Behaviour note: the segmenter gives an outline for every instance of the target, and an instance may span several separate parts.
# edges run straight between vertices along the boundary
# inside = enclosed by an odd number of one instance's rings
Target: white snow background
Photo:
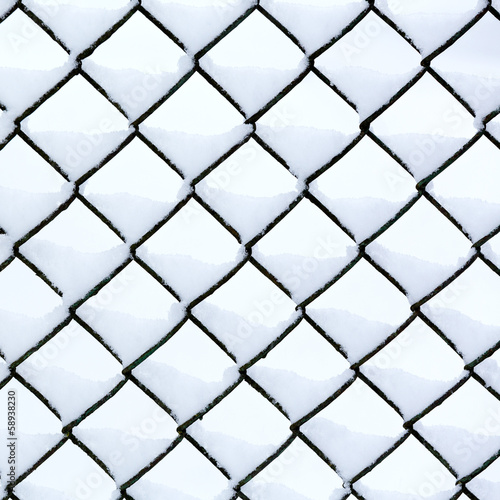
[[[0,500],[498,500],[500,496],[500,0],[0,0]],[[15,395],[15,430],[7,396]]]

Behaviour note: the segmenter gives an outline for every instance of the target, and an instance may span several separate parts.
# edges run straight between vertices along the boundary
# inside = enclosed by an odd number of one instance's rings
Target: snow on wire
[[[157,498],[228,499],[419,499],[495,500],[500,493],[500,224],[500,114],[500,6],[498,0],[408,1],[168,0],[7,0],[0,7],[0,370],[2,398],[15,393],[18,404],[16,478],[9,474],[7,436],[3,438],[0,468],[3,499],[21,500],[44,498],[148,500]],[[0,429],[7,433],[7,404]]]

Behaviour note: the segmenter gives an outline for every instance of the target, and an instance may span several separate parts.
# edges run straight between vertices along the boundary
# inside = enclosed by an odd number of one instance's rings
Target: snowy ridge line
[[[490,1],[472,20],[442,45],[422,60],[423,69],[393,96],[388,102],[361,122],[361,133],[332,159],[304,179],[304,189],[263,231],[244,243],[238,231],[195,191],[195,187],[242,146],[253,140],[290,172],[290,165],[256,133],[256,122],[310,74],[318,76],[354,110],[355,104],[322,73],[314,65],[314,60],[350,31],[370,12],[374,12],[416,48],[412,40],[391,20],[370,2],[370,6],[361,13],[332,40],[309,56],[306,68],[269,102],[246,118],[245,123],[252,125],[252,131],[190,181],[189,188],[173,209],[138,239],[131,243],[114,223],[80,193],[80,187],[135,139],[139,138],[185,181],[186,175],[158,147],[139,130],[139,125],[180,89],[196,73],[200,74],[242,114],[247,116],[235,99],[200,66],[199,60],[254,12],[259,11],[304,52],[299,40],[258,4],[250,8],[193,56],[194,66],[162,97],[131,123],[132,131],[117,147],[96,165],[75,180],[72,194],[54,211],[12,244],[12,255],[0,264],[0,273],[17,259],[24,263],[60,297],[63,293],[40,268],[20,252],[20,247],[53,221],[76,201],[80,202],[125,243],[130,244],[130,256],[96,285],[68,306],[69,314],[53,330],[9,364],[10,376],[0,383],[0,390],[15,379],[39,399],[60,420],[61,414],[48,398],[15,370],[74,320],[118,361],[122,361],[110,344],[90,325],[78,315],[77,309],[89,299],[96,296],[132,262],[136,263],[179,302],[182,296],[136,253],[138,249],[178,214],[191,200],[195,200],[244,246],[245,255],[232,269],[201,294],[185,303],[185,314],[161,339],[135,359],[123,365],[122,380],[75,419],[62,427],[63,438],[18,477],[16,484],[8,486],[5,499],[24,500],[15,494],[14,489],[69,441],[77,446],[112,478],[112,471],[85,443],[73,434],[73,429],[109,401],[128,383],[134,384],[174,419],[176,414],[149,388],[131,372],[166,344],[188,321],[192,322],[236,363],[236,357],[217,336],[193,313],[193,309],[234,277],[249,262],[287,296],[293,298],[292,291],[252,255],[252,248],[260,241],[304,200],[308,200],[354,240],[353,232],[317,198],[309,190],[310,184],[334,165],[366,137],[370,138],[386,151],[406,172],[411,173],[405,162],[369,129],[372,122],[428,73],[475,117],[474,109],[430,66],[431,61],[453,44],[489,12],[500,19]],[[377,231],[357,244],[357,255],[323,286],[296,305],[297,317],[280,335],[239,368],[238,378],[206,406],[177,427],[178,435],[166,449],[130,478],[118,485],[123,499],[136,500],[127,490],[184,441],[188,441],[229,480],[232,475],[186,430],[245,382],[288,418],[284,407],[248,374],[247,370],[278,346],[302,322],[309,324],[344,358],[348,357],[345,349],[328,334],[306,311],[307,306],[338,282],[361,260],[366,261],[399,290],[405,292],[406,288],[366,251],[366,247],[392,227],[420,200],[425,199],[472,242],[474,252],[461,267],[434,289],[411,305],[411,316],[372,350],[350,365],[355,373],[341,387],[305,415],[291,424],[291,435],[273,454],[234,485],[234,498],[251,499],[241,489],[285,451],[293,440],[302,440],[322,460],[338,473],[338,467],[299,428],[353,386],[355,380],[361,380],[404,419],[401,410],[379,387],[360,371],[360,367],[391,343],[416,319],[420,319],[460,356],[462,351],[449,338],[420,308],[452,283],[476,262],[480,261],[498,276],[500,269],[482,251],[481,247],[500,232],[500,225],[475,242],[460,222],[426,190],[427,186],[484,136],[500,149],[500,143],[485,127],[499,112],[498,108],[481,119],[482,127],[468,142],[430,174],[418,182],[416,195]],[[454,394],[470,380],[474,380],[498,400],[500,396],[473,368],[500,348],[499,342],[465,365],[468,374],[423,410],[404,422],[405,433],[372,463],[347,481],[349,489],[342,498],[365,498],[356,488],[355,483],[374,469],[412,436],[456,477],[460,488],[450,499],[458,499],[462,494],[471,499],[478,499],[466,485],[499,457],[499,451],[472,472],[460,478],[450,463],[412,426]],[[75,68],[56,85],[14,120],[15,130],[6,137],[0,151],[15,137],[21,137],[65,179],[70,179],[63,169],[21,129],[21,122],[59,91],[61,87],[78,74],[124,115],[129,117],[119,104],[113,101],[104,88],[82,69],[80,62],[107,40],[137,12],[144,15],[185,51],[185,45],[155,18],[139,1],[128,13],[75,58]],[[0,20],[4,21],[18,7],[65,49],[69,51],[48,26],[19,0]],[[2,351],[4,360],[9,357]]]

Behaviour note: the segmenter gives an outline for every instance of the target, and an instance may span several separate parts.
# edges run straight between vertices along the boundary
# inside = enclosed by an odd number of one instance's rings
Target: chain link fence
[[[51,166],[63,185],[47,213],[26,197],[26,217],[2,203],[0,286],[6,306],[1,337],[4,371],[1,391],[18,395],[20,447],[16,475],[1,471],[5,499],[60,498],[241,498],[281,498],[304,487],[302,498],[389,498],[380,491],[396,491],[393,498],[494,499],[499,489],[494,473],[499,453],[494,360],[499,345],[496,296],[499,272],[498,217],[471,204],[460,210],[438,181],[454,186],[453,167],[468,161],[464,184],[498,187],[485,175],[474,182],[476,166],[493,158],[499,147],[495,80],[484,78],[465,93],[465,77],[448,78],[433,62],[484,22],[500,27],[500,14],[490,2],[480,3],[462,24],[449,17],[454,32],[433,44],[414,35],[404,3],[355,2],[343,7],[346,18],[324,40],[304,37],[297,19],[282,14],[279,2],[219,2],[169,10],[172,2],[115,2],[87,38],[82,14],[82,37],[70,37],[79,27],[66,3],[33,1],[6,2],[0,25],[0,36],[13,54],[43,42],[70,56],[57,70],[40,75],[39,97],[23,79],[32,78],[22,65],[3,76],[0,164],[7,171],[25,146],[32,151],[33,170],[19,173],[18,189],[42,162]],[[217,51],[226,38],[239,50],[237,34],[257,18],[301,60],[282,85],[269,85],[281,75],[259,75],[268,87],[252,99],[252,75],[217,73]],[[165,37],[165,59],[175,52],[177,67],[166,82],[163,69],[151,67],[140,75],[117,71],[114,81],[96,69],[98,51],[137,18]],[[406,64],[419,50],[419,67],[382,86],[373,72],[345,80],[335,74],[340,53],[347,68],[359,54],[367,54],[389,30],[403,46],[399,62]],[[302,85],[310,92],[331,92],[341,134],[323,139],[286,135],[300,118],[316,105],[293,93]],[[188,99],[225,100],[212,123],[192,133],[189,151],[183,135],[161,135],[158,129],[181,116],[204,122],[199,102],[179,115],[173,102],[183,89]],[[118,183],[115,194],[141,185],[140,176],[159,181],[158,203],[139,214],[130,196],[103,199],[109,184]],[[369,210],[337,202],[348,189],[368,198],[380,181],[393,198],[389,212],[374,204]],[[419,110],[441,105],[439,116],[454,132],[419,129]],[[174,228],[194,227],[186,237],[189,259],[176,246],[168,263],[160,257],[178,236]],[[92,130],[83,139],[67,124],[88,105]],[[281,204],[247,203],[245,187],[257,193],[264,185]],[[193,16],[192,39],[181,15],[203,9],[216,34]],[[241,190],[241,211],[222,196],[246,172]],[[96,102],[63,109],[85,87],[97,93]],[[368,158],[377,161],[390,165],[372,176],[358,166]],[[327,384],[313,386],[315,361],[328,369]],[[230,139],[202,139],[208,129],[225,138],[224,119],[234,124]],[[446,429],[456,421],[462,430],[475,425],[458,438]],[[48,130],[62,133],[46,140],[42,123],[51,119]],[[478,397],[474,418],[460,417]],[[487,141],[485,156],[465,160]],[[10,84],[27,94],[17,102]],[[408,367],[411,351],[422,368]],[[49,107],[66,90],[67,102]],[[437,97],[427,108],[421,95]],[[104,262],[93,260],[93,252],[103,252]],[[361,125],[349,126],[357,110]],[[127,31],[115,46],[127,46]],[[60,468],[69,463],[73,472],[61,474]],[[112,109],[97,116],[105,101]],[[341,194],[329,195],[338,183]],[[79,251],[59,250],[73,244]],[[39,401],[28,404],[28,393]]]

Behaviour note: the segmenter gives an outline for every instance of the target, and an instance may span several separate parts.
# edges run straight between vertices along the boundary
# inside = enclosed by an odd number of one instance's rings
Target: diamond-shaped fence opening
[[[0,484],[4,500],[308,499],[313,500],[497,500],[500,496],[500,9],[498,0],[430,1],[346,0],[4,0],[0,6],[0,394]],[[8,413],[14,397],[19,408],[15,429]]]

